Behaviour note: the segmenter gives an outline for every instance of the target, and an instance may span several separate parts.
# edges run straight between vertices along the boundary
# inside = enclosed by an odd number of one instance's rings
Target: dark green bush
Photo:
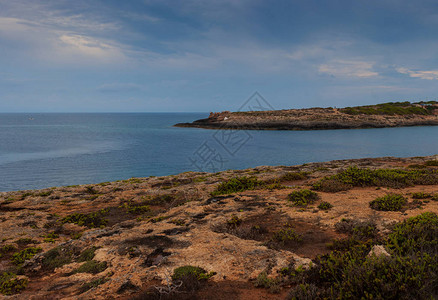
[[[43,257],[41,263],[43,269],[46,270],[52,271],[56,268],[62,267],[63,265],[71,263],[75,254],[75,251],[66,246],[59,246],[50,250],[43,254]]]
[[[182,277],[188,276],[192,276],[196,278],[198,280],[202,280],[207,279],[214,275],[214,273],[207,273],[207,271],[202,268],[188,265],[180,267],[179,267],[175,269],[173,274],[172,276],[172,280],[180,280],[184,278]]]
[[[318,205],[318,208],[321,210],[328,210],[332,208],[334,206],[331,203],[324,201],[322,202]]]
[[[254,177],[250,177],[244,176],[242,177],[238,177],[232,178],[226,181],[221,183],[216,189],[216,190],[211,193],[214,196],[226,194],[229,194],[237,192],[242,192],[242,191],[255,189],[263,184],[263,182]]]
[[[77,260],[79,262],[91,261],[94,257],[95,255],[95,251],[99,248],[97,247],[93,246],[89,248],[84,250],[78,257]]]
[[[303,180],[308,178],[308,173],[306,172],[287,172],[286,174],[282,175],[279,179],[279,181],[290,181]]]
[[[383,211],[398,211],[402,209],[407,203],[407,199],[401,195],[397,194],[389,194],[382,197],[377,198],[374,200],[370,202],[370,207],[376,210]]]
[[[91,281],[82,285],[80,288],[81,293],[83,293],[102,284],[106,283],[109,279],[105,277],[101,278],[99,278]]]
[[[423,254],[438,255],[438,214],[427,212],[418,216],[410,218],[405,221],[398,224],[393,228],[393,232],[388,237],[387,247],[397,254],[400,255],[410,255]]]
[[[294,206],[297,206],[304,207],[315,202],[315,201],[319,199],[319,198],[318,194],[312,191],[304,189],[305,190],[298,190],[293,192],[288,195],[288,200],[292,202]]]
[[[77,213],[72,214],[62,219],[62,223],[72,223],[76,224],[80,226],[85,226],[89,228],[98,228],[105,227],[108,222],[104,217],[104,216],[107,212],[106,210],[102,209],[102,210],[95,212],[87,214]]]
[[[427,161],[423,164],[426,166],[438,166],[438,160],[433,160],[429,161]]]
[[[341,221],[335,224],[335,229],[339,232],[348,234],[355,239],[362,240],[375,239],[377,236],[377,226],[375,222],[371,220],[359,220],[347,219],[343,218]]]
[[[294,243],[302,241],[302,237],[292,228],[288,227],[290,228],[285,228],[275,232],[274,233],[271,239],[276,242],[283,244],[288,244],[292,242]]]
[[[107,262],[99,262],[95,260],[89,260],[91,261],[87,261],[78,268],[72,272],[75,273],[84,273],[97,274],[104,271],[108,267]]]

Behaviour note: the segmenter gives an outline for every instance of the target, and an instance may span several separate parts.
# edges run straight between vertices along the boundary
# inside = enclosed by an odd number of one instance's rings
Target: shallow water
[[[264,165],[290,165],[338,159],[389,156],[397,156],[401,157],[431,155],[438,153],[438,127],[415,127],[372,129],[309,131],[222,131],[172,127],[174,123],[187,122],[206,117],[207,113],[140,113],[136,114],[0,114],[0,191],[42,188],[54,186],[93,183],[138,177],[168,175],[188,171],[216,171],[228,169],[240,169]]]

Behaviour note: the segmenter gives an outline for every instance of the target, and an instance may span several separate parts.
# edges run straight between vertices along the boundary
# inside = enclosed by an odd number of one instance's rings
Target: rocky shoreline
[[[293,109],[288,110],[266,111],[234,112],[227,111],[218,113],[210,113],[208,118],[202,119],[189,123],[183,123],[175,124],[176,127],[188,127],[210,129],[231,129],[254,130],[309,130],[342,129],[379,128],[392,127],[423,126],[434,126],[438,125],[438,105],[434,104],[424,108],[420,105],[409,104],[403,114],[392,113],[376,109],[375,112],[367,113],[362,113],[362,110],[355,111],[347,109],[325,108]],[[412,107],[418,109],[411,112],[407,109]]]
[[[265,166],[243,170],[231,170],[213,174],[189,172],[173,176],[140,178],[90,185],[59,187],[33,191],[0,192],[0,225],[1,239],[0,274],[3,274],[2,293],[11,294],[11,299],[249,299],[283,299],[296,284],[281,277],[285,268],[300,269],[310,268],[318,256],[330,253],[328,242],[348,237],[349,233],[338,228],[342,220],[374,220],[378,235],[385,236],[390,225],[425,212],[438,213],[438,201],[414,201],[411,196],[417,193],[433,194],[438,192],[438,182],[435,174],[438,170],[437,156],[405,158],[379,158],[335,161],[294,166]],[[394,185],[334,186],[341,191],[335,192],[328,178],[350,167],[372,170],[385,169],[407,170],[431,175],[430,180],[420,184]],[[203,281],[191,290],[181,290],[175,282],[175,269],[184,266],[199,267],[206,271]],[[389,193],[401,194],[409,200],[404,208],[398,211],[379,211],[370,207],[370,201]],[[314,190],[317,195],[317,202],[302,206],[292,204],[291,194],[304,190]],[[268,289],[260,282],[266,274],[266,282],[277,282]],[[282,240],[284,231],[288,233],[287,240]],[[292,232],[297,239],[289,237]]]

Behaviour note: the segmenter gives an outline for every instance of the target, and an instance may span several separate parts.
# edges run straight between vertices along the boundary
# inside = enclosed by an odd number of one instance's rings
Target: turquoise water
[[[139,177],[167,175],[188,171],[216,171],[228,169],[240,169],[264,165],[290,165],[338,159],[389,156],[397,156],[401,157],[431,155],[438,153],[438,127],[416,127],[373,129],[311,131],[222,131],[172,127],[174,123],[187,122],[206,117],[206,113],[135,113],[131,114],[0,114],[0,191],[42,188],[54,186],[93,183]]]

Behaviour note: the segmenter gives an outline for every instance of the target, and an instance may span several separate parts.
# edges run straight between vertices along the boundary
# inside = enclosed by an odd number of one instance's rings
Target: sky
[[[182,1],[156,0],[0,0],[0,112],[200,112],[236,110],[255,92],[259,92],[274,109],[313,107],[340,107],[396,101],[436,100],[438,96],[438,2],[434,0],[304,0],[300,1],[264,0],[186,0]]]

